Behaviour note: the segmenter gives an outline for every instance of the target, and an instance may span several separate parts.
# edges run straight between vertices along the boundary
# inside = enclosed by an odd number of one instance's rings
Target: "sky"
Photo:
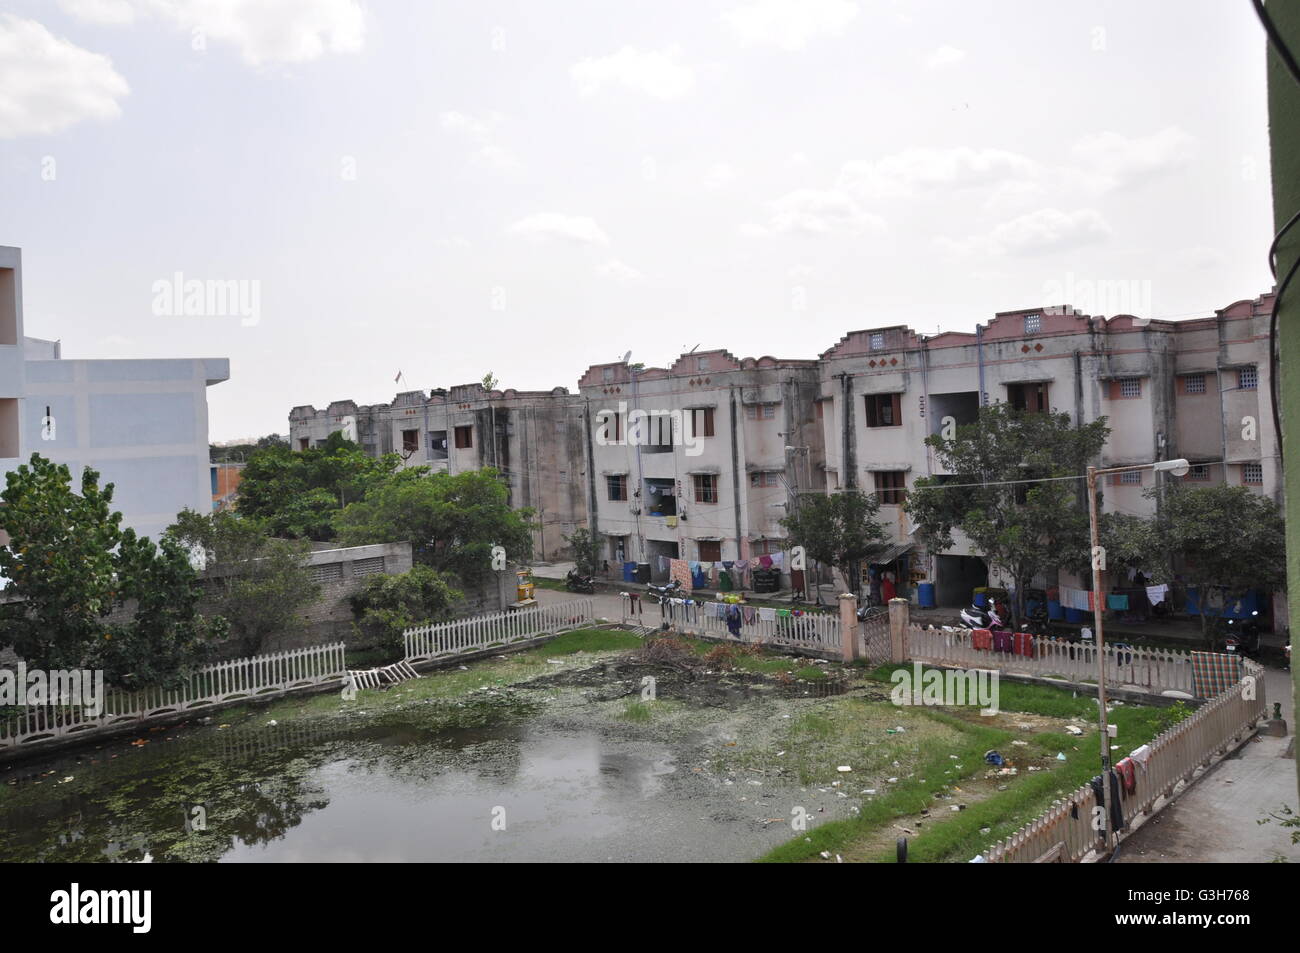
[[[1203,315],[1271,288],[1265,253],[1272,236],[1263,33],[1248,3],[1219,0],[959,0],[657,0],[447,3],[398,0],[0,0],[0,243],[23,248],[26,334],[62,341],[64,358],[229,357],[231,379],[207,390],[213,441],[285,432],[293,405],[389,401],[397,391],[471,383],[491,371],[505,388],[574,388],[586,367],[623,357],[661,367],[691,348],[726,348],[738,356],[816,357],[851,330],[905,323],[921,333],[972,329],[998,311],[1071,304],[1087,312],[1173,319]]]

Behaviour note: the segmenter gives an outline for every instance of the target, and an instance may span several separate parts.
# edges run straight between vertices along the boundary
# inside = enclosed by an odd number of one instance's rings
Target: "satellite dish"
[[[629,349],[624,355],[622,359],[622,363],[627,363],[630,358],[632,352]]]

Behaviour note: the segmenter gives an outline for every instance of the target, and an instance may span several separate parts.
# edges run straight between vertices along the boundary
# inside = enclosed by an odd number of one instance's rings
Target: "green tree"
[[[283,445],[274,445],[252,452],[243,470],[236,508],[241,515],[263,520],[270,535],[289,538],[328,540],[333,538],[335,515],[348,504],[357,501],[400,470],[401,460],[398,454],[387,454],[377,458],[370,457],[355,443],[337,432],[330,435],[323,446],[296,452]]]
[[[1073,566],[1085,560],[1089,545],[1088,514],[1078,478],[1101,452],[1109,431],[1104,418],[1076,427],[1066,413],[1016,411],[1004,402],[981,408],[976,422],[956,427],[952,434],[934,434],[925,441],[934,449],[939,467],[947,475],[917,479],[905,505],[918,539],[934,553],[952,548],[954,530],[962,531],[988,563],[1013,578],[1016,595],[1013,611],[1016,619],[1023,615],[1026,588],[1036,573],[1054,566]]]
[[[1228,602],[1244,596],[1251,588],[1276,589],[1285,585],[1285,528],[1281,509],[1273,500],[1242,486],[1220,485],[1194,488],[1177,483],[1147,491],[1147,495],[1160,500],[1155,529],[1165,552],[1177,554],[1186,584],[1196,588],[1203,609],[1207,593],[1215,586],[1223,586]],[[1202,633],[1208,644],[1212,637],[1206,613],[1201,611]]]
[[[794,512],[780,521],[792,544],[803,547],[807,558],[841,569],[855,593],[861,589],[861,563],[886,549],[889,533],[877,519],[880,504],[877,496],[850,488],[831,494],[811,493],[800,494]]]
[[[176,522],[166,530],[165,539],[202,557],[208,587],[207,600],[213,614],[225,619],[244,656],[258,654],[269,634],[295,632],[305,624],[300,611],[319,597],[320,587],[313,582],[306,560],[311,548],[307,542],[269,537],[263,522],[223,511],[204,515],[188,509],[179,514]]]
[[[370,578],[362,590],[351,598],[358,629],[392,657],[400,656],[404,648],[403,633],[407,628],[443,620],[450,616],[453,608],[463,597],[461,592],[453,587],[448,576],[426,566],[416,565],[405,573],[394,575],[380,575]]]
[[[172,684],[202,660],[206,644],[225,633],[221,623],[207,623],[197,615],[198,582],[183,550],[164,543],[161,548],[120,525],[122,515],[111,508],[113,485],[98,486],[99,474],[90,467],[83,470],[80,493],[73,492],[70,468],[35,455],[10,473],[0,501],[0,527],[8,536],[8,544],[0,547],[0,573],[9,580],[5,592],[15,599],[0,606],[0,643],[9,645],[32,666],[50,669],[103,668],[108,683],[128,687]],[[109,618],[117,605],[133,602],[137,605],[130,621]]]
[[[472,586],[482,582],[491,572],[494,545],[503,547],[507,558],[517,563],[530,559],[532,551],[532,510],[510,508],[507,489],[496,471],[490,468],[451,475],[443,471],[426,476],[420,467],[380,483],[365,499],[347,506],[335,522],[344,546],[404,540],[412,542],[416,562],[455,575],[463,585]]]
[[[569,544],[573,552],[576,570],[579,574],[587,576],[595,576],[601,568],[602,560],[600,553],[600,542],[585,528],[577,528],[573,534],[563,538]]]

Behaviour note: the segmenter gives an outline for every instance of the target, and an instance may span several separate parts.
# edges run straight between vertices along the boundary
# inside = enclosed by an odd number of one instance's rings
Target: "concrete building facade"
[[[973,333],[946,333],[924,338],[902,325],[851,332],[821,356],[821,392],[828,488],[855,487],[881,495],[883,520],[892,527],[901,580],[935,582],[939,604],[964,603],[972,586],[988,583],[986,568],[962,538],[945,554],[919,552],[901,502],[916,478],[942,472],[925,440],[950,420],[960,424],[974,420],[981,405],[1003,401],[1021,409],[1066,412],[1078,424],[1106,417],[1111,431],[1098,466],[1109,467],[1185,457],[1193,464],[1187,483],[1244,485],[1281,501],[1282,483],[1270,403],[1269,330],[1272,295],[1237,302],[1207,318],[1183,321],[1144,320],[1128,315],[1105,318],[1085,316],[1068,307],[1000,313]],[[1103,509],[1149,516],[1156,504],[1144,495],[1156,479],[1177,479],[1148,471],[1112,478],[1103,489]]]
[[[74,487],[78,487],[85,466],[100,471],[100,484],[115,484],[113,506],[123,514],[123,525],[156,538],[185,507],[206,513],[211,506],[206,388],[229,378],[229,363],[227,359],[64,360],[58,343],[23,336],[20,249],[0,246],[0,478],[36,453],[70,468]]]
[[[581,399],[561,386],[548,391],[486,390],[480,382],[429,391],[401,391],[390,404],[358,405],[351,401],[336,401],[320,412],[310,405],[296,406],[290,413],[290,445],[297,451],[320,445],[332,432],[341,431],[375,457],[391,451],[400,455],[403,466],[427,466],[432,470],[453,473],[493,466],[504,474],[512,507],[533,509],[537,528],[533,535],[534,556],[539,559],[553,559],[568,550],[565,538],[587,522],[584,483],[584,428]]]
[[[819,370],[815,360],[782,360],[770,357],[739,359],[725,349],[684,354],[668,368],[643,368],[620,362],[589,367],[579,382],[588,430],[588,503],[605,558],[613,569],[628,561],[649,565],[652,579],[665,579],[661,557],[710,562],[747,559],[781,551],[785,533],[780,524],[796,493],[823,488],[823,432],[817,421]]]

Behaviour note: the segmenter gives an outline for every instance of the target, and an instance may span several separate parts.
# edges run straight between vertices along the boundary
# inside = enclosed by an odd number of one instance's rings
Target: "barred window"
[[[878,332],[870,335],[869,344],[870,350],[882,350],[885,346],[885,334]]]
[[[1258,463],[1247,463],[1242,465],[1242,482],[1247,485],[1262,485],[1263,479],[1262,464]]]
[[[1240,368],[1238,371],[1238,388],[1245,390],[1252,390],[1257,389],[1258,385],[1257,367],[1253,366]]]
[[[1205,374],[1201,373],[1191,374],[1183,376],[1184,394],[1206,394],[1206,379]]]
[[[311,566],[310,571],[312,581],[316,583],[323,583],[341,580],[343,577],[343,568],[341,562]]]
[[[1038,333],[1041,329],[1041,322],[1042,318],[1041,314],[1033,314],[1024,316],[1024,334],[1031,334]]]
[[[353,561],[353,576],[361,576],[384,573],[384,556],[372,557]]]
[[[1141,396],[1141,378],[1129,378],[1119,380],[1119,389],[1120,397],[1125,398],[1135,398]]]
[[[1132,485],[1140,485],[1142,482],[1142,471],[1130,471],[1119,474],[1121,484]]]

